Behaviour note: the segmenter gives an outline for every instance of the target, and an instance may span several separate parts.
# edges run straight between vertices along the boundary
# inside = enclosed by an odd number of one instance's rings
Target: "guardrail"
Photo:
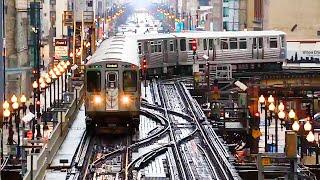
[[[35,176],[31,178],[30,168],[29,170],[28,170],[23,179],[23,180],[27,180],[34,179],[40,180],[44,179],[46,169],[47,169],[48,165],[50,165],[56,153],[60,147],[68,133],[68,129],[72,124],[75,119],[79,109],[79,107],[82,103],[84,98],[84,94],[85,92],[83,86],[81,86],[79,93],[78,99],[74,98],[71,104],[68,109],[65,113],[65,120],[61,122],[58,122],[58,123],[54,128],[48,139],[48,143],[44,145],[41,151],[37,156],[36,154],[36,160],[34,161],[34,165],[33,176]]]

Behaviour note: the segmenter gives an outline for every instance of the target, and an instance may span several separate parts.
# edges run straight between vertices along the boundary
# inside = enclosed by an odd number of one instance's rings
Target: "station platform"
[[[65,139],[54,157],[50,165],[50,168],[55,168],[60,169],[67,168],[71,167],[72,164],[71,164],[86,130],[85,117],[85,113],[84,106],[81,106],[81,107],[77,116],[71,127],[70,126],[69,131]],[[45,179],[49,180],[52,177],[57,179],[57,177],[63,176],[67,173],[66,172],[47,170],[46,172]],[[61,160],[65,161],[63,162],[65,163],[61,163]],[[58,178],[59,179],[66,179],[64,178]]]

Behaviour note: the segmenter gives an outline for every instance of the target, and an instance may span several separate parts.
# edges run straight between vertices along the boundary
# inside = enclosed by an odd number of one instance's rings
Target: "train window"
[[[157,48],[156,47],[156,52],[161,52],[162,50],[162,42],[160,41],[158,41]]]
[[[87,85],[87,91],[90,92],[100,92],[101,90],[101,75],[100,71],[88,71],[87,73],[87,77],[86,81]]]
[[[227,39],[221,39],[221,49],[229,49],[228,44],[228,43]]]
[[[172,51],[174,51],[174,44],[173,40],[170,40],[170,46],[169,50]]]
[[[192,40],[193,42],[192,38],[190,41],[189,39],[188,48],[189,46],[189,51],[190,51],[194,50],[192,48]]]
[[[263,37],[259,37],[259,49],[262,49],[263,47]]]
[[[209,50],[213,50],[213,39],[209,39]]]
[[[142,54],[142,43],[139,42],[138,45],[138,53],[141,54]]]
[[[181,39],[180,42],[180,51],[186,51],[186,40],[185,39]]]
[[[144,42],[144,52],[147,53],[148,53],[148,46],[147,42]]]
[[[257,39],[255,38],[253,38],[253,45],[252,43],[253,49],[256,49],[257,47],[257,41],[256,43]]]
[[[137,91],[137,71],[133,70],[125,70],[123,73],[123,90],[126,92],[133,92]]]
[[[240,38],[239,41],[239,49],[247,49],[247,43],[245,38]]]
[[[154,53],[155,51],[155,46],[153,41],[151,41],[150,44],[151,49],[151,53]]]
[[[231,38],[229,39],[230,43],[230,49],[238,49],[238,45],[237,38]]]
[[[270,45],[270,48],[277,48],[277,38],[275,37],[270,37],[269,41]]]
[[[167,40],[162,41],[164,42],[164,52],[167,52],[168,47],[168,43]]]
[[[111,82],[115,82],[116,80],[116,74],[112,73],[109,73],[108,76],[108,81]]]
[[[280,39],[281,43],[281,47],[284,48],[285,46],[285,37],[286,36],[282,35],[280,37],[281,41]]]
[[[203,46],[204,50],[207,50],[207,39],[203,39]]]

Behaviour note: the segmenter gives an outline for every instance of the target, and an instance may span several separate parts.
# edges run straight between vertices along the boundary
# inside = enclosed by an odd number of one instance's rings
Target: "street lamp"
[[[304,142],[305,142],[304,138],[302,138],[305,134],[305,132],[308,132],[308,136],[307,134],[306,139],[309,142],[313,142],[314,140],[315,139],[313,134],[311,130],[312,130],[312,126],[309,121],[309,118],[307,118],[307,120],[305,119],[301,121],[305,122],[303,127],[300,132],[299,129],[300,131],[300,126],[299,121],[295,121],[293,125],[292,124],[292,129],[298,133],[299,131],[299,135],[301,143],[301,157],[302,159],[305,151]]]
[[[13,101],[12,107],[14,112],[15,118],[16,128],[18,136],[18,142],[17,155],[18,159],[20,156],[20,119],[19,115],[20,116],[19,112],[18,108],[19,110],[19,105],[17,101],[15,101],[14,103]]]
[[[58,82],[57,83],[57,99],[58,97],[57,102],[59,108],[59,100],[60,102],[59,97],[60,99],[59,95],[59,91],[60,87],[59,89],[60,84],[59,86],[60,82],[60,75],[61,75],[60,71],[58,67],[56,67],[54,68],[55,74],[57,77]]]
[[[8,102],[6,100],[3,104],[3,109],[6,109],[4,110],[9,109],[10,106]]]
[[[56,95],[55,97],[56,93],[56,91],[55,88],[56,90],[55,86],[55,82],[57,78],[57,76],[54,72],[51,76],[53,83],[53,105],[55,106]]]
[[[23,115],[27,114],[26,113],[26,103],[27,99],[25,95],[23,93],[22,96],[20,98],[20,102],[22,103]]]
[[[52,83],[50,76],[48,76],[45,81],[46,81],[47,86],[48,84],[49,90],[49,97],[50,97],[49,101],[50,103],[49,103],[51,107],[51,99],[52,99],[51,96],[52,98],[51,91],[51,81]]]
[[[261,114],[262,112],[263,106],[264,104],[265,112],[265,131],[264,129],[265,137],[265,152],[268,152],[267,143],[268,137],[267,133],[268,135],[267,130],[267,123],[268,125],[267,120],[267,114],[266,103],[265,98],[262,94],[259,98],[259,102],[261,106]]]

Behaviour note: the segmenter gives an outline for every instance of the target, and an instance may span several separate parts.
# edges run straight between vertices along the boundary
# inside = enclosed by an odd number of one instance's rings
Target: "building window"
[[[229,8],[227,7],[223,7],[223,17],[229,17]]]
[[[223,23],[223,28],[224,30],[228,30],[227,26],[227,22],[225,20]]]
[[[240,38],[239,43],[239,49],[247,49],[247,42],[245,38]]]
[[[229,39],[230,43],[230,49],[238,49],[238,45],[237,38],[231,38]]]
[[[317,36],[320,36],[320,31],[317,31]]]
[[[277,48],[277,38],[275,37],[270,37],[269,42],[270,40],[270,48]]]
[[[229,0],[223,0],[223,2],[229,2]]]

